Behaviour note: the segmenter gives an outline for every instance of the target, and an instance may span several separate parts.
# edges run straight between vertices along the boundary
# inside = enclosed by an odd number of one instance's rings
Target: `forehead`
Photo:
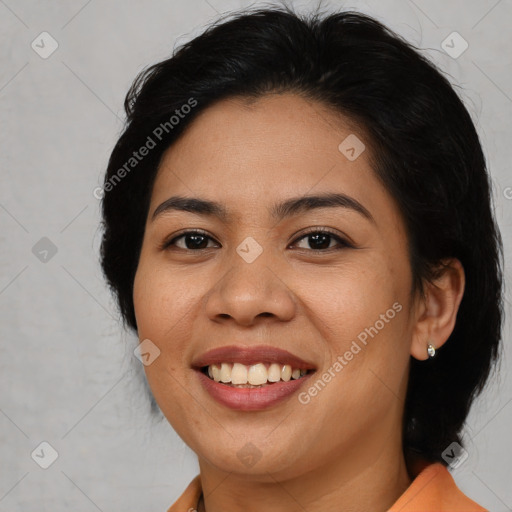
[[[172,194],[217,199],[230,204],[230,210],[247,210],[288,197],[313,193],[338,192],[352,196],[357,200],[374,206],[391,199],[370,166],[370,145],[363,132],[350,122],[320,103],[287,93],[270,95],[250,101],[245,98],[233,98],[220,101],[202,111],[187,128],[181,136],[163,155],[153,190],[152,209]]]
[[[281,159],[273,165],[302,161],[305,157],[316,160],[320,158],[334,162],[338,161],[340,154],[339,146],[345,138],[351,135],[363,139],[367,138],[353,123],[322,104],[290,93],[267,95],[257,99],[236,97],[222,100],[203,110],[187,128],[182,136],[168,151],[170,158],[179,157],[182,151],[189,151],[194,145],[194,153],[199,159],[203,159],[207,151],[210,159],[216,160],[225,156],[231,160],[246,161],[248,165],[266,162],[279,154]],[[356,168],[367,159],[369,151],[366,152],[361,161],[351,165]],[[264,168],[259,167],[260,174],[264,172]],[[187,158],[195,156],[188,154]]]

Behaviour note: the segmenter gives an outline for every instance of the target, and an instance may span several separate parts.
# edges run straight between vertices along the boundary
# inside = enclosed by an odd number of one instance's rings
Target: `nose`
[[[230,261],[230,266],[223,276],[210,291],[206,303],[206,312],[210,320],[217,322],[226,322],[230,321],[245,327],[252,326],[260,319],[271,317],[283,321],[289,321],[294,317],[296,309],[296,303],[293,292],[286,283],[283,275],[268,266],[269,261],[262,255],[250,264],[236,254]]]

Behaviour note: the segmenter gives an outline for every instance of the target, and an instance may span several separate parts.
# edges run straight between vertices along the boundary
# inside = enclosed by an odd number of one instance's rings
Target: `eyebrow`
[[[270,210],[272,217],[279,221],[292,216],[305,213],[316,209],[340,207],[354,211],[358,213],[373,223],[376,223],[370,212],[359,202],[353,198],[347,195],[339,193],[327,193],[325,194],[303,196],[292,198],[280,203],[274,204]],[[172,211],[184,211],[207,216],[214,216],[226,223],[229,221],[230,217],[228,210],[221,204],[217,202],[193,197],[176,196],[172,196],[159,205],[154,211],[151,217],[151,222],[165,212]]]

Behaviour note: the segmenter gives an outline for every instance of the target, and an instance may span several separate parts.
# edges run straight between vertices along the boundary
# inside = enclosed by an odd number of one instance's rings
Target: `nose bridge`
[[[274,269],[281,266],[278,262],[274,261],[276,256],[267,243],[265,247],[254,238],[249,235],[240,243],[226,260],[228,268],[221,279],[216,283],[207,300],[207,313],[210,318],[228,316],[238,322],[246,324],[252,323],[258,315],[265,316],[273,315],[283,320],[288,320],[294,315],[295,303],[292,292],[281,278],[277,276]]]

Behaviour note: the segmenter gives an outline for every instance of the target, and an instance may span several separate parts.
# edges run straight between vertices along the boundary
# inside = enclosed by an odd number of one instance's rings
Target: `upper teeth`
[[[279,380],[288,381],[291,379],[298,379],[308,372],[304,369],[293,368],[289,364],[284,364],[273,363],[269,365],[262,363],[247,366],[240,363],[221,363],[220,365],[214,364],[208,366],[208,375],[217,382],[227,383],[231,383],[236,385],[241,384],[261,385],[270,382],[278,382]]]

